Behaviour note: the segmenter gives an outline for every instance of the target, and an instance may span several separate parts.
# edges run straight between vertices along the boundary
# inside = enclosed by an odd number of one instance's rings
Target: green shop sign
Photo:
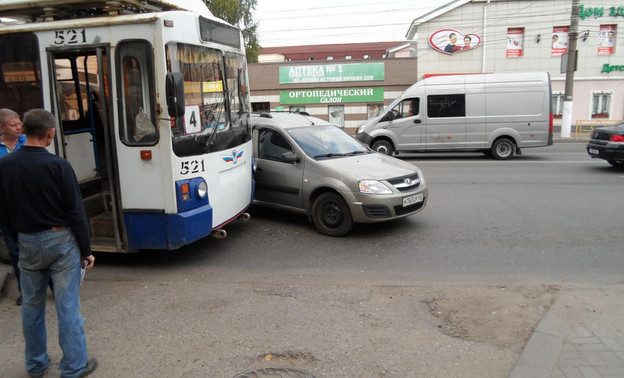
[[[584,20],[587,17],[595,17],[593,18],[601,17],[605,15],[605,7],[587,7],[583,5],[580,5],[579,13],[579,17]],[[624,16],[624,7],[621,6],[619,7],[612,6],[607,8],[607,15],[616,17],[619,16],[621,17]]]
[[[384,62],[378,63],[365,63],[343,64],[310,65],[294,66],[279,66],[279,84],[314,83],[347,82],[385,80],[384,69]]]
[[[604,64],[602,69],[601,73],[609,73],[615,71],[624,71],[624,65],[613,65],[606,63],[608,64]]]
[[[292,90],[280,91],[280,102],[282,105],[303,104],[331,104],[342,103],[365,102],[383,102],[384,96],[384,88],[343,88],[341,89],[320,89]]]

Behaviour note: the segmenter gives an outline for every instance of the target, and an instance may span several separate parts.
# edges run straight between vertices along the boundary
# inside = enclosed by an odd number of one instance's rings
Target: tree
[[[253,21],[253,17],[252,12],[255,8],[257,4],[257,0],[204,0],[208,6],[213,15],[224,20],[233,25],[238,26],[241,30],[244,40],[247,58],[247,62],[257,62],[260,48],[258,43],[257,32],[258,23]]]

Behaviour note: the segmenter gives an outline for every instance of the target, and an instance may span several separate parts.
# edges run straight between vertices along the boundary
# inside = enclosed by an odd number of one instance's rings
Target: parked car
[[[615,167],[624,168],[624,122],[617,124],[609,127],[597,128],[592,131],[591,137],[587,145],[587,153],[593,158],[599,158],[607,160],[608,163]]]
[[[253,147],[256,166],[254,203],[273,207],[309,216],[320,233],[332,236],[341,236],[347,234],[355,223],[368,223],[385,221],[408,216],[421,211],[425,206],[428,194],[426,183],[420,168],[398,159],[374,152],[341,129],[319,118],[301,114],[277,113],[253,114]]]

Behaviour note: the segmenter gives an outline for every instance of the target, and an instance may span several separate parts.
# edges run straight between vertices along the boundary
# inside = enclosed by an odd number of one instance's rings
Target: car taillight
[[[549,122],[549,134],[551,134],[552,135],[554,131],[554,127],[553,118],[554,118],[553,113],[550,113]]]
[[[622,135],[611,135],[609,140],[612,142],[623,143],[624,143],[624,136]]]

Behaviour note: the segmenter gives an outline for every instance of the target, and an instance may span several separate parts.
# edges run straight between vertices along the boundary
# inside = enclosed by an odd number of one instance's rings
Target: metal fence
[[[590,120],[576,120],[575,135],[576,137],[585,135],[589,136],[595,127],[596,128],[610,126],[622,122],[622,120],[606,119],[602,120],[596,119]]]

